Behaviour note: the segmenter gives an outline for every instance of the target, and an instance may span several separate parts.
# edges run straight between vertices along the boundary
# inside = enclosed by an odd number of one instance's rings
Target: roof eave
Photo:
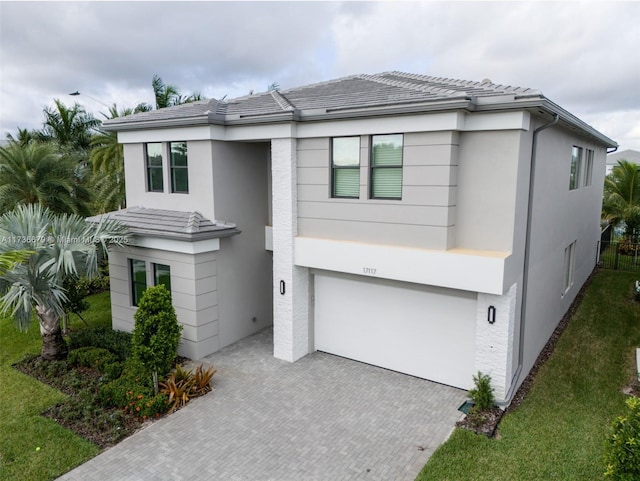
[[[157,119],[124,121],[115,123],[103,123],[102,129],[106,131],[114,131],[112,132],[135,130],[143,130],[173,127],[187,127],[197,125],[224,124],[224,119],[222,116],[209,114],[210,115],[204,115],[188,117],[168,119]]]
[[[239,229],[235,228],[221,229],[214,231],[203,232],[190,234],[186,233],[162,232],[130,227],[129,229],[131,234],[135,237],[156,238],[176,240],[188,242],[193,242],[213,239],[230,237],[242,233]]]
[[[538,109],[552,115],[558,115],[561,121],[579,130],[584,134],[594,139],[608,147],[618,147],[617,143],[588,124],[550,100],[544,96],[536,95],[534,96],[525,96],[517,97],[515,101],[500,103],[493,103],[485,105],[477,105],[475,109],[477,111],[503,110],[524,109]]]

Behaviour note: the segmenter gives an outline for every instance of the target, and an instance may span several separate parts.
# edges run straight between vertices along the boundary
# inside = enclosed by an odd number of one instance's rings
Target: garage
[[[475,352],[475,328],[477,293],[354,276],[315,274],[314,279],[314,344],[316,350],[333,354],[468,390],[472,386]]]

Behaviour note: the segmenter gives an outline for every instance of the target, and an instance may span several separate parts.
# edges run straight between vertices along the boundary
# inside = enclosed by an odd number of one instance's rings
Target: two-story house
[[[179,319],[184,326],[181,353],[198,359],[273,323],[275,356],[293,362],[316,349],[464,389],[471,387],[473,373],[490,373],[498,400],[508,402],[595,265],[606,151],[617,144],[544,96],[540,91],[494,84],[389,72],[376,75],[356,75],[283,91],[272,91],[224,101],[212,99],[109,120],[103,125],[124,143],[127,209],[109,214],[131,226],[135,245],[110,252],[111,294],[114,328],[131,330],[137,301],[147,285],[168,284]]]

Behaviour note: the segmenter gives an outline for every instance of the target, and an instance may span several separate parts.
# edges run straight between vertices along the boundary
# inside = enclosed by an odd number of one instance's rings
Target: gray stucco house
[[[179,320],[184,326],[181,353],[198,359],[273,323],[275,356],[293,362],[316,349],[468,390],[477,371],[491,374],[498,400],[507,402],[530,369],[540,351],[595,265],[606,152],[617,144],[533,89],[392,72],[374,75],[356,75],[282,91],[272,91],[224,101],[212,99],[105,121],[104,129],[117,132],[124,149],[128,209],[108,214],[128,224],[135,236],[132,246],[110,252],[111,296],[114,328],[131,330],[138,297],[149,284],[169,284]]]

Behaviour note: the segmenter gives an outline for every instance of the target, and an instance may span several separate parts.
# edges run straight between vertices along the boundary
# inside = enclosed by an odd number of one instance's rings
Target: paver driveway
[[[272,357],[272,332],[268,329],[224,349],[208,358],[218,371],[214,379],[214,392],[192,401],[183,409],[158,421],[60,478],[65,481],[172,481],[176,480],[281,481],[413,480],[434,450],[448,436],[460,414],[456,409],[467,395],[464,391],[323,353],[314,353],[292,364]]]

